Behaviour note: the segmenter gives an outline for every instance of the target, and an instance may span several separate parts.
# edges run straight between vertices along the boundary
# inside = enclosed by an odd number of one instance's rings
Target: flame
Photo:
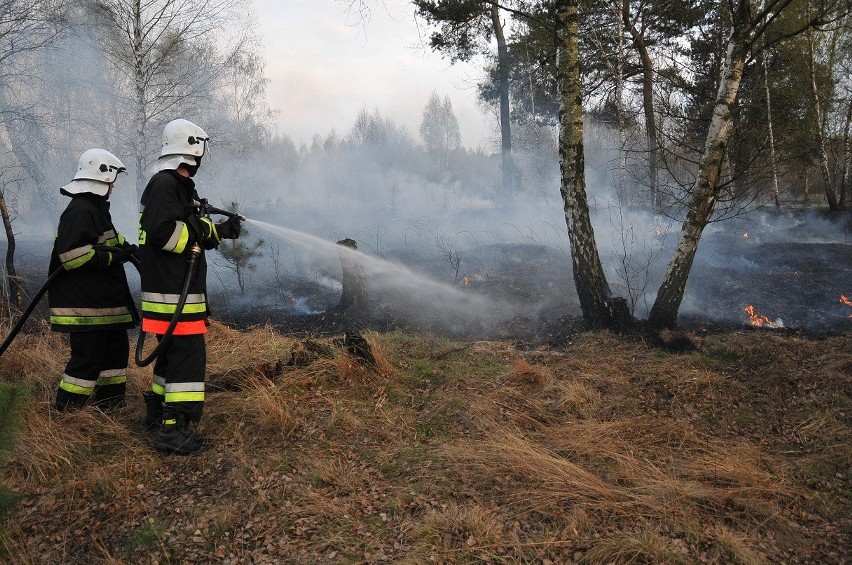
[[[463,284],[465,285],[469,285],[470,281],[468,277],[467,276],[463,276]]]
[[[782,319],[776,319],[774,322],[767,317],[756,313],[754,306],[750,305],[743,310],[749,315],[752,326],[756,327],[779,328],[784,327]]]
[[[748,232],[744,232],[743,234],[743,238],[749,238],[749,234]]]
[[[848,306],[852,307],[852,301],[846,297],[847,296],[841,294],[840,298],[840,302]],[[847,317],[852,318],[852,314],[851,314]]]

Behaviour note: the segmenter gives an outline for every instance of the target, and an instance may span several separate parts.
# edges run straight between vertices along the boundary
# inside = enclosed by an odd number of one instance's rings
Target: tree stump
[[[342,294],[340,300],[334,311],[357,316],[365,312],[367,307],[367,293],[363,271],[354,254],[347,251],[340,251],[339,256],[342,269]],[[357,251],[357,241],[347,238],[336,242],[342,246]]]

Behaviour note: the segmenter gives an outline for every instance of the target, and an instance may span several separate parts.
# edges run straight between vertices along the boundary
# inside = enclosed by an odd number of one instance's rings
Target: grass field
[[[454,342],[430,335],[401,333],[365,334],[375,362],[350,355],[336,339],[297,340],[262,326],[242,333],[216,323],[208,334],[209,368],[208,398],[199,432],[214,442],[213,450],[191,458],[158,455],[142,425],[144,409],[140,393],[150,382],[150,369],[130,368],[128,407],[106,415],[91,408],[58,417],[49,407],[68,352],[62,336],[44,331],[20,337],[0,361],[0,391],[19,390],[17,411],[0,411],[2,431],[17,429],[16,440],[0,442],[2,468],[0,559],[16,563],[429,563],[847,563],[852,537],[852,335],[812,338],[758,330],[691,336],[699,351],[677,356],[648,346],[639,338],[599,333],[579,333],[559,348],[534,348],[509,341]]]

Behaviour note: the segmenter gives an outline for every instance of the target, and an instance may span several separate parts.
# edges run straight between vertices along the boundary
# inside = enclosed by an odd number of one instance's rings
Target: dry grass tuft
[[[709,558],[716,563],[744,565],[759,565],[766,563],[766,559],[750,546],[750,540],[748,536],[735,532],[724,526],[715,526],[710,533],[713,539],[710,548],[707,552]]]
[[[601,394],[596,390],[579,381],[574,380],[570,381],[560,381],[553,388],[552,396],[554,409],[561,413],[572,415],[582,418],[590,418],[596,414],[601,404]]]
[[[487,509],[477,505],[471,505],[449,502],[440,507],[427,511],[420,526],[413,533],[414,537],[420,541],[416,550],[425,560],[448,563],[469,562],[477,562],[493,559],[495,548],[503,544],[502,524],[498,514],[492,509]]]
[[[636,531],[628,532],[621,531],[593,544],[590,550],[584,554],[580,562],[589,564],[610,563],[663,563],[673,565],[693,563],[689,555],[689,550],[680,539],[672,539],[664,536],[654,529],[649,527],[637,527]]]
[[[523,358],[519,358],[515,360],[513,368],[508,377],[509,382],[521,385],[526,385],[541,388],[550,384],[553,380],[552,372],[546,367],[539,365],[533,365]]]
[[[292,438],[304,425],[304,420],[295,412],[293,399],[286,391],[262,376],[250,376],[245,379],[241,392],[233,395],[227,394],[220,395],[219,401],[209,403],[209,415],[224,425],[232,424],[236,421],[247,427],[251,437],[266,442],[274,438],[281,440]],[[235,420],[234,415],[240,415]]]

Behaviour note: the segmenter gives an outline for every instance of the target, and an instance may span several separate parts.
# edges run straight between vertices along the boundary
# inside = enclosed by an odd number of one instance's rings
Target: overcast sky
[[[269,104],[280,112],[278,126],[280,132],[289,134],[297,144],[303,142],[309,144],[314,133],[324,136],[334,129],[341,134],[349,130],[361,108],[378,109],[380,114],[407,128],[414,138],[419,140],[419,127],[423,109],[432,91],[437,91],[441,98],[449,96],[459,123],[463,143],[466,147],[493,150],[494,115],[485,114],[477,103],[475,85],[481,73],[476,64],[452,64],[427,48],[429,30],[415,22],[411,2],[404,0],[367,0],[374,7],[366,24],[359,23],[359,15],[346,12],[346,3],[334,0],[255,0],[257,18],[267,67]]]

